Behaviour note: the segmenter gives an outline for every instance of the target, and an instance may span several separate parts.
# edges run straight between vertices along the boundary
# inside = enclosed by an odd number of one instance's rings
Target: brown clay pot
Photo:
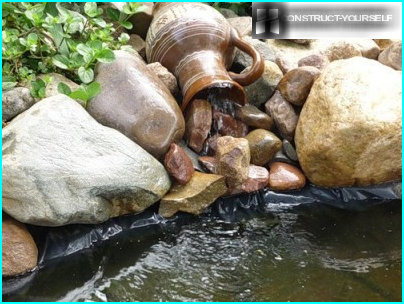
[[[146,42],[146,55],[149,63],[158,61],[177,77],[184,97],[181,107],[184,111],[189,102],[196,98],[208,99],[213,95],[218,99],[229,99],[243,106],[247,100],[243,87],[257,80],[262,74],[264,70],[264,62],[260,54],[250,45],[241,39],[237,31],[230,26],[225,18],[213,8],[203,3],[176,3],[157,3],[153,10],[153,20],[148,31]],[[238,74],[227,71],[233,61],[235,53],[235,47],[248,54],[253,58],[253,64],[248,73]]]

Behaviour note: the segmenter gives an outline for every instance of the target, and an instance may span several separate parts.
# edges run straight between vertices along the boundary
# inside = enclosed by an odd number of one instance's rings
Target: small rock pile
[[[135,16],[130,42],[134,49],[134,54],[116,50],[116,60],[111,63],[98,63],[94,79],[102,84],[102,92],[88,103],[87,109],[65,95],[57,95],[57,85],[61,80],[74,89],[78,85],[54,73],[44,100],[36,101],[30,96],[28,88],[15,88],[3,93],[2,167],[3,193],[3,275],[12,276],[28,271],[36,266],[37,249],[24,224],[56,226],[78,223],[95,224],[120,215],[140,212],[159,201],[159,213],[165,217],[174,216],[178,211],[200,214],[219,197],[268,188],[274,191],[294,191],[303,188],[307,180],[319,186],[332,187],[373,184],[401,178],[401,93],[401,41],[361,39],[315,40],[309,39],[260,41],[251,38],[251,18],[237,16],[224,10],[231,25],[260,52],[265,60],[265,70],[260,79],[245,88],[248,103],[242,107],[232,105],[231,101],[194,99],[182,114],[178,105],[182,98],[175,77],[159,63],[146,63],[144,41],[151,18],[153,4],[149,3],[145,11]],[[237,50],[232,68],[234,72],[247,72],[252,64],[251,58]]]

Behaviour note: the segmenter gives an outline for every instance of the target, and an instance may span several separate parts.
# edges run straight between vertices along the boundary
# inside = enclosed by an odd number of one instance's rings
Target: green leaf
[[[96,53],[96,59],[101,62],[106,63],[107,63],[111,62],[115,60],[115,56],[112,50],[105,49]]]
[[[94,76],[94,73],[92,69],[83,67],[80,67],[78,70],[78,75],[80,79],[83,83],[89,83],[93,80]]]
[[[98,15],[97,6],[98,5],[94,2],[86,2],[84,6],[84,12],[90,17],[94,17]]]
[[[88,85],[86,89],[88,100],[92,99],[94,97],[100,93],[101,91],[101,84],[98,82],[92,82],[92,83]]]
[[[87,55],[91,55],[92,57],[92,49],[88,46],[82,43],[81,43],[76,46],[76,48],[77,52],[83,56]]]
[[[125,14],[130,15],[131,15],[144,11],[146,8],[146,6],[138,3],[132,3],[126,2],[122,9],[122,10]]]
[[[114,8],[108,7],[106,10],[107,16],[113,20],[114,21],[118,21],[120,17],[120,12],[119,10]]]
[[[123,21],[119,23],[121,24],[120,25],[125,28],[127,29],[131,29],[133,28],[133,24],[129,21]]]
[[[78,89],[70,93],[69,96],[70,98],[84,100],[82,101],[87,102],[88,98],[87,93],[81,88]]]
[[[56,54],[52,59],[52,63],[56,66],[62,69],[68,69],[68,68],[70,64],[68,57],[64,55]]]
[[[4,77],[3,79],[2,86],[2,90],[5,91],[10,89],[16,86],[17,84],[17,82],[12,82],[4,81]]]
[[[46,83],[41,79],[40,78],[35,81],[32,81],[31,83],[31,87],[30,91],[32,96],[36,98],[44,98],[45,96]]]
[[[30,43],[36,43],[38,39],[38,35],[35,33],[30,33],[27,37],[27,41]]]
[[[118,41],[124,44],[125,44],[130,40],[130,36],[126,33],[120,33],[122,34],[118,37]]]
[[[94,18],[92,19],[91,19],[93,23],[102,28],[104,28],[108,25],[107,24],[103,19],[99,18]]]
[[[94,49],[97,50],[102,50],[102,42],[99,40],[93,40],[95,41],[91,41],[89,44],[90,47],[94,50]]]
[[[71,94],[71,90],[69,86],[63,82],[59,82],[58,85],[58,92],[62,94],[68,95]]]

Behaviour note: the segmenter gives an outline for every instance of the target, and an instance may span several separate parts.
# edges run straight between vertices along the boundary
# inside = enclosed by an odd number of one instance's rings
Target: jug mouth
[[[221,80],[223,79],[210,80],[206,83],[202,83],[204,79],[199,79],[201,80],[192,84],[185,93],[181,107],[181,109],[184,113],[189,102],[195,99],[203,99],[207,100],[211,102],[213,99],[218,100],[227,100],[232,101],[240,106],[244,106],[246,102],[246,95],[245,91],[243,87],[237,83],[231,80]]]

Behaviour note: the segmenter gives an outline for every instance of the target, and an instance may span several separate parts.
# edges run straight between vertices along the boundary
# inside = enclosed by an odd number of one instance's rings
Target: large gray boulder
[[[56,226],[74,223],[98,223],[123,214],[140,212],[161,198],[170,189],[170,180],[163,166],[147,152],[116,130],[100,125],[75,101],[64,95],[57,95],[43,100],[15,119],[4,129],[2,135],[3,141],[2,150],[3,210],[21,222],[37,225]]]
[[[402,83],[401,73],[383,65],[375,60],[366,59],[361,57],[357,57],[345,60],[340,60],[330,63],[315,82],[301,112],[295,134],[295,141],[300,164],[305,174],[312,183],[321,186],[331,187],[357,185],[367,185],[385,182],[391,180],[401,178],[402,158]]]

